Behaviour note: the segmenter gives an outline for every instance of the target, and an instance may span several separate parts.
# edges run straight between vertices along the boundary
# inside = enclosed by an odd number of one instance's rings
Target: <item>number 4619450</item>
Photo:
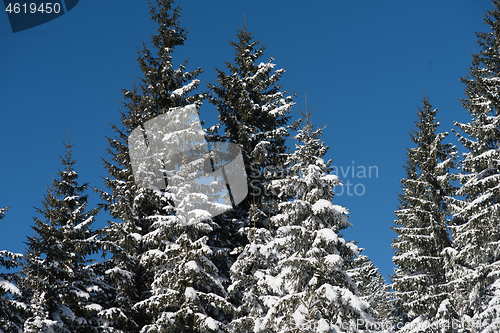
[[[58,14],[61,10],[61,5],[58,3],[43,3],[39,5],[35,3],[9,3],[6,8],[7,12],[16,14],[21,13],[25,13],[23,14],[30,13],[32,14],[37,13],[44,13],[49,14],[54,13]]]

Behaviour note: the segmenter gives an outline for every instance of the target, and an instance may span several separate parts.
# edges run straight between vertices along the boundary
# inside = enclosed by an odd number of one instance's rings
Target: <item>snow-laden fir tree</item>
[[[27,251],[23,264],[22,293],[29,304],[28,317],[24,326],[25,332],[94,332],[96,324],[94,320],[98,306],[92,302],[95,289],[95,276],[92,270],[86,267],[91,261],[88,256],[96,252],[96,247],[92,239],[93,233],[91,227],[97,210],[87,210],[87,195],[83,193],[87,190],[88,184],[78,185],[78,174],[74,169],[75,162],[71,155],[71,146],[68,141],[65,145],[66,153],[61,159],[62,166],[42,201],[44,207],[37,210],[39,217],[34,217],[34,235],[27,238]]]
[[[440,122],[436,119],[437,109],[433,109],[427,97],[423,97],[423,106],[418,108],[416,126],[410,134],[414,147],[407,149],[406,177],[401,180],[402,192],[399,196],[399,208],[395,213],[397,218],[393,229],[399,236],[391,242],[394,250],[393,261],[397,267],[392,278],[392,287],[395,297],[400,299],[403,310],[409,317],[409,321],[403,331],[414,332],[441,332],[434,321],[451,320],[456,317],[448,303],[456,298],[448,291],[442,251],[452,245],[448,232],[448,216],[447,198],[455,193],[450,170],[454,167],[455,147],[442,141],[448,134],[436,132]]]
[[[219,203],[220,197],[227,194],[219,190],[228,190],[221,179],[200,171],[200,166],[212,164],[225,165],[217,158],[210,159],[204,132],[196,115],[196,107],[192,105],[178,110],[179,114],[168,118],[172,128],[175,121],[178,131],[175,132],[176,142],[170,142],[170,146],[181,142],[178,148],[185,147],[185,141],[192,147],[205,147],[199,151],[182,149],[176,149],[164,158],[169,161],[165,165],[168,175],[168,197],[175,204],[166,208],[173,214],[149,216],[153,222],[151,232],[142,237],[142,241],[149,245],[150,249],[142,255],[140,264],[154,272],[151,287],[151,295],[146,299],[136,304],[134,308],[151,316],[154,320],[142,328],[141,332],[224,332],[226,324],[233,319],[233,307],[226,299],[226,280],[219,276],[219,269],[216,264],[224,261],[229,251],[219,245],[218,236],[221,232],[219,225],[213,220],[213,215],[217,215],[232,206]],[[172,132],[163,133],[163,129],[157,127],[156,134],[166,138],[172,137]],[[182,114],[190,111],[194,113],[183,118]],[[221,155],[221,150],[217,150],[216,156]]]
[[[9,272],[7,273],[0,273],[0,332],[17,332],[22,328],[23,318],[26,309],[26,305],[21,298],[21,293],[18,287],[19,280],[19,276],[18,272]],[[22,255],[5,250],[0,250],[0,268],[9,270],[17,268],[21,263],[23,257]],[[0,221],[4,218],[9,207],[0,208]]]
[[[274,58],[270,58],[266,63],[258,60],[264,56],[265,47],[244,28],[237,31],[237,40],[230,43],[234,48],[234,62],[226,62],[226,71],[217,69],[217,83],[208,85],[213,95],[209,102],[215,105],[219,113],[218,124],[211,129],[210,140],[218,142],[228,142],[236,144],[241,148],[245,166],[249,195],[237,208],[216,218],[222,228],[219,241],[232,250],[230,258],[235,260],[238,255],[245,258],[244,262],[238,261],[231,269],[232,284],[230,288],[230,301],[236,306],[239,319],[233,320],[232,329],[238,331],[253,329],[253,320],[262,316],[261,306],[248,305],[259,300],[253,296],[264,291],[259,291],[253,276],[247,274],[249,270],[256,270],[252,266],[263,268],[270,264],[267,259],[261,257],[258,251],[254,251],[254,247],[264,246],[270,238],[268,227],[269,216],[274,215],[279,201],[273,193],[264,189],[271,180],[284,177],[282,172],[286,149],[285,141],[289,134],[289,111],[293,104],[292,97],[287,94],[278,83],[285,69],[275,69]],[[251,248],[244,245],[250,242],[254,244]]]
[[[363,301],[367,302],[370,306],[369,313],[379,325],[390,326],[392,325],[386,321],[390,311],[388,305],[390,295],[388,293],[384,279],[378,268],[374,264],[367,256],[360,252],[364,249],[359,248],[360,253],[352,260],[346,264],[347,273],[358,288],[358,294]]]
[[[298,142],[293,153],[286,160],[287,174],[283,179],[276,180],[269,186],[280,196],[292,199],[281,202],[278,206],[280,213],[271,217],[271,238],[260,245],[256,242],[251,242],[235,264],[246,261],[244,254],[248,253],[256,257],[255,251],[270,262],[265,267],[247,266],[248,272],[256,279],[257,292],[246,297],[257,298],[253,306],[262,306],[262,317],[254,321],[254,332],[356,332],[361,320],[372,323],[372,318],[367,312],[369,305],[356,294],[356,287],[345,270],[345,260],[353,258],[358,252],[357,246],[352,242],[345,241],[338,232],[351,224],[347,220],[348,212],[346,208],[333,204],[334,188],[342,184],[337,176],[330,174],[329,162],[325,162],[323,158],[328,149],[321,140],[321,129],[315,129],[310,121],[311,111],[304,113],[305,121],[295,138]]]
[[[274,267],[277,263],[278,254],[276,250],[272,245],[273,235],[270,228],[263,226],[261,221],[268,218],[255,205],[251,205],[249,213],[249,226],[243,227],[239,230],[239,233],[246,235],[248,243],[233,250],[232,254],[239,254],[230,270],[231,285],[228,288],[229,298],[235,306],[236,315],[230,326],[230,330],[236,332],[258,332],[266,329],[262,324],[262,320],[269,309],[268,297],[274,295],[274,291],[267,286],[262,284],[262,278],[270,268]]]
[[[191,209],[186,216],[186,219],[175,216],[160,216],[156,218],[155,224],[161,227],[161,232],[154,235],[150,234],[146,235],[144,239],[159,242],[157,236],[161,235],[165,238],[156,249],[147,251],[140,262],[144,265],[155,267],[155,272],[151,286],[151,295],[143,301],[136,304],[135,308],[153,317],[152,322],[142,328],[141,332],[225,332],[225,325],[232,320],[233,312],[233,307],[226,299],[225,281],[219,277],[219,270],[212,259],[227,255],[228,250],[214,246],[214,232],[218,231],[218,226],[207,212]]]
[[[472,55],[472,62],[467,77],[460,79],[465,85],[466,98],[462,102],[472,118],[468,123],[455,123],[459,130],[459,140],[466,149],[463,158],[460,176],[461,187],[457,193],[458,198],[453,204],[454,225],[452,229],[456,252],[450,252],[451,265],[454,267],[453,278],[459,313],[466,322],[472,320],[471,324],[485,332],[496,332],[500,330],[499,280],[500,276],[500,94],[500,3],[493,0],[493,11],[488,11],[485,20],[490,31],[476,33],[479,51]]]
[[[283,163],[286,150],[285,141],[289,133],[288,122],[290,118],[289,113],[293,104],[292,97],[287,94],[278,83],[285,70],[276,68],[273,56],[266,62],[258,62],[264,53],[265,48],[260,41],[253,39],[252,34],[244,28],[237,31],[237,42],[230,42],[235,51],[234,62],[226,62],[227,73],[223,70],[217,69],[217,83],[208,85],[213,95],[209,102],[215,105],[219,113],[219,123],[212,128],[212,132],[220,131],[212,137],[217,141],[224,141],[238,144],[242,150],[248,181],[248,189],[249,195],[242,205],[247,211],[252,204],[266,212],[274,207],[277,202],[272,193],[267,193],[264,189],[265,184],[274,179],[279,178]]]
[[[114,219],[102,232],[101,245],[113,256],[103,262],[100,269],[104,280],[113,288],[112,297],[108,297],[100,315],[111,326],[123,332],[215,332],[224,330],[224,324],[232,318],[232,307],[226,303],[224,282],[219,276],[219,265],[228,266],[226,252],[218,243],[218,236],[223,234],[207,209],[200,209],[212,194],[203,189],[187,188],[196,185],[186,180],[191,164],[195,162],[195,151],[182,151],[183,156],[190,159],[186,165],[179,163],[175,176],[167,175],[166,187],[147,188],[141,185],[141,179],[135,179],[130,155],[129,136],[136,128],[143,129],[149,145],[153,143],[153,135],[167,145],[178,144],[175,133],[168,137],[161,127],[149,133],[144,129],[153,121],[173,119],[187,108],[199,107],[203,96],[191,94],[200,82],[196,78],[201,71],[199,68],[191,72],[185,72],[185,63],[174,69],[172,54],[175,47],[182,46],[186,38],[186,30],[180,26],[180,8],[174,6],[173,1],[160,0],[150,5],[152,18],[159,26],[157,34],[151,38],[156,55],[145,46],[139,55],[139,63],[144,76],[138,87],[124,93],[127,111],[123,113],[120,126],[113,126],[118,136],[109,139],[111,159],[104,162],[110,176],[106,178],[106,185],[110,193],[102,192],[106,208]],[[170,164],[169,157],[160,162]],[[206,143],[204,139],[190,144],[197,145],[202,141]]]

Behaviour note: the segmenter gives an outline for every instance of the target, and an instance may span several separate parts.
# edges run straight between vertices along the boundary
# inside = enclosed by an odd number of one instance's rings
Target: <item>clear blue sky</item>
[[[395,235],[391,230],[406,159],[406,147],[412,145],[408,133],[416,118],[415,113],[425,90],[434,106],[439,108],[443,132],[451,129],[453,120],[468,121],[468,115],[459,102],[464,93],[458,77],[466,75],[476,43],[474,32],[488,29],[483,23],[485,11],[492,8],[489,0],[429,1],[374,0],[350,1],[308,1],[258,0],[250,2],[229,0],[213,1],[191,0],[183,4],[182,25],[190,30],[186,45],[175,50],[173,63],[178,64],[189,57],[188,70],[203,66],[202,81],[215,82],[214,66],[223,68],[225,60],[233,60],[233,50],[227,41],[235,39],[236,28],[242,26],[245,13],[247,29],[268,46],[263,61],[274,55],[277,68],[287,68],[282,80],[283,88],[297,94],[296,107],[304,109],[304,92],[316,110],[313,120],[318,126],[328,125],[324,131],[324,139],[331,147],[327,157],[333,159],[346,186],[343,193],[336,196],[335,203],[350,209],[352,227],[344,232],[346,240],[357,240],[386,278],[393,270],[391,240]],[[106,175],[100,159],[106,156],[107,141],[104,137],[114,135],[108,123],[119,123],[122,96],[120,88],[130,88],[134,75],[141,75],[136,59],[141,40],[149,41],[157,26],[150,21],[147,1],[124,0],[120,1],[82,1],[70,12],[46,24],[18,33],[12,33],[6,13],[0,13],[0,207],[11,206],[6,218],[0,224],[0,248],[23,253],[25,236],[34,234],[30,228],[36,207],[40,207],[45,189],[60,166],[59,155],[64,154],[62,142],[66,140],[68,126],[80,181],[103,189],[101,177]],[[211,106],[203,106],[200,118],[212,125],[216,120],[216,114]],[[371,167],[371,178],[360,178],[359,170]],[[102,213],[95,226],[103,226],[108,218]],[[98,202],[99,198],[92,194],[92,203]]]

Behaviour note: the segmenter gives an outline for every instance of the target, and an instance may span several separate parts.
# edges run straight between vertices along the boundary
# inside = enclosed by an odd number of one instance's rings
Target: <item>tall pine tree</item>
[[[27,239],[27,251],[23,268],[22,290],[25,298],[30,301],[29,315],[24,326],[25,332],[90,332],[95,331],[95,313],[97,305],[92,301],[95,288],[93,271],[86,267],[91,261],[88,256],[98,251],[92,239],[93,233],[91,227],[97,210],[87,210],[87,197],[84,193],[89,184],[78,185],[78,174],[74,169],[75,162],[71,156],[71,146],[68,141],[65,145],[66,153],[61,159],[63,168],[59,170],[57,178],[53,180],[43,201],[43,208],[36,210],[41,217],[34,217],[34,236]]]
[[[212,128],[212,132],[223,131],[214,135],[214,140],[236,143],[241,147],[248,180],[248,191],[249,195],[242,205],[248,210],[252,204],[265,211],[272,209],[277,203],[272,193],[267,193],[264,188],[267,183],[280,176],[285,157],[286,148],[285,141],[289,133],[288,123],[290,118],[288,114],[293,104],[293,96],[289,96],[278,83],[285,70],[280,68],[276,70],[273,56],[266,62],[258,62],[266,50],[259,40],[254,40],[251,33],[244,29],[238,29],[236,42],[230,42],[235,51],[234,62],[226,62],[227,73],[217,68],[217,83],[208,85],[213,94],[210,102],[215,105],[219,113],[219,123]]]
[[[440,332],[433,321],[442,319],[442,303],[448,310],[445,320],[450,320],[455,316],[448,303],[455,298],[448,290],[446,275],[443,269],[444,261],[442,251],[452,245],[448,232],[448,197],[454,193],[450,171],[453,167],[456,153],[453,146],[442,142],[448,134],[436,132],[440,122],[436,120],[437,109],[433,109],[427,97],[423,97],[423,107],[418,109],[416,127],[410,135],[415,147],[409,148],[407,153],[406,178],[402,179],[402,192],[399,196],[400,206],[395,213],[397,217],[393,230],[399,235],[392,243],[394,254],[393,261],[397,267],[392,278],[395,297],[402,300],[403,312],[407,313],[410,321],[404,330],[415,332],[422,330]]]
[[[370,306],[369,313],[378,324],[383,327],[390,326],[388,319],[390,309],[388,305],[390,294],[386,291],[387,287],[385,283],[382,275],[378,269],[370,259],[365,255],[360,252],[364,249],[359,249],[360,254],[346,264],[346,270],[358,289],[357,293],[363,301],[367,302]]]
[[[286,177],[274,181],[267,186],[281,198],[291,198],[278,204],[279,213],[270,217],[271,223],[267,231],[263,228],[255,229],[255,236],[247,246],[234,265],[240,269],[233,270],[234,285],[244,296],[247,317],[240,319],[241,324],[245,324],[245,328],[257,332],[282,332],[289,331],[300,332],[319,331],[346,332],[356,328],[360,319],[371,323],[371,317],[366,311],[369,305],[360,299],[356,293],[356,287],[346,272],[344,265],[346,259],[354,257],[358,250],[354,243],[345,241],[338,232],[349,225],[346,208],[332,204],[334,187],[342,184],[336,176],[329,174],[329,163],[322,160],[328,148],[321,140],[321,130],[316,128],[308,121],[311,114],[308,109],[305,123],[295,138],[298,142],[295,152],[285,160]],[[240,288],[246,284],[242,277],[246,277],[246,282],[252,288]]]
[[[124,332],[215,332],[223,330],[226,323],[232,319],[232,306],[225,301],[225,283],[219,276],[219,265],[225,265],[227,251],[219,245],[217,236],[222,234],[208,211],[201,211],[199,205],[206,200],[208,192],[201,189],[188,188],[194,183],[172,181],[164,188],[151,189],[142,187],[140,180],[134,178],[128,142],[129,135],[137,128],[145,129],[147,122],[159,117],[173,120],[183,110],[178,107],[200,107],[203,95],[192,94],[200,82],[196,78],[201,72],[200,68],[190,72],[185,71],[186,62],[174,69],[172,54],[175,48],[184,44],[187,32],[180,24],[180,8],[174,6],[171,0],[159,0],[154,4],[150,4],[152,20],[159,24],[158,33],[151,38],[155,54],[144,45],[138,59],[144,77],[132,91],[124,90],[126,112],[122,113],[121,126],[113,126],[118,136],[109,139],[111,160],[104,162],[110,176],[106,178],[106,185],[110,193],[102,192],[106,208],[114,219],[102,232],[101,245],[112,257],[100,264],[101,278],[111,286],[111,297],[106,297],[101,315],[108,325]],[[192,164],[188,163],[177,170],[177,178],[187,175]],[[165,135],[160,127],[153,135]],[[182,152],[186,158],[192,152]]]
[[[140,264],[154,273],[150,297],[136,304],[135,308],[145,312],[153,318],[152,322],[142,328],[141,332],[223,332],[227,323],[231,321],[233,310],[232,305],[226,301],[226,280],[220,277],[218,264],[225,261],[228,250],[220,246],[218,239],[220,228],[211,215],[231,207],[217,202],[219,189],[227,189],[219,177],[212,177],[207,173],[200,174],[201,160],[208,168],[209,160],[220,166],[219,152],[210,160],[204,133],[200,126],[195,107],[191,106],[178,111],[186,116],[168,118],[169,122],[176,124],[175,136],[183,147],[186,141],[190,146],[203,147],[204,152],[195,152],[191,150],[174,151],[165,158],[169,160],[169,180],[167,191],[175,206],[167,207],[174,214],[149,216],[152,222],[151,231],[143,237],[143,241],[150,246],[150,250],[142,255]],[[158,128],[155,133],[163,135],[164,129]],[[166,125],[168,137],[173,135]],[[176,145],[176,141],[169,144]]]
[[[500,1],[493,1],[493,10],[486,13],[485,22],[489,27],[489,32],[476,33],[479,52],[472,55],[472,62],[467,77],[461,79],[465,86],[466,98],[461,102],[471,116],[470,123],[455,123],[459,130],[459,140],[466,149],[463,158],[460,179],[461,187],[457,193],[458,197],[453,206],[454,219],[453,236],[457,252],[450,256],[454,268],[453,277],[460,315],[468,320],[472,320],[472,324],[479,328],[484,332],[497,332],[500,328],[500,291],[499,287],[500,273],[500,173],[500,87],[499,83],[500,73]]]
[[[245,245],[252,242],[257,247],[264,246],[270,238],[268,227],[270,217],[276,213],[278,204],[281,200],[272,192],[265,188],[274,179],[282,178],[286,151],[285,141],[289,134],[289,112],[293,103],[292,98],[278,83],[285,70],[275,69],[274,58],[270,58],[266,63],[258,60],[264,56],[265,47],[244,28],[237,31],[237,41],[230,42],[234,49],[234,62],[226,62],[226,71],[217,68],[217,82],[208,85],[212,95],[210,102],[215,105],[219,113],[219,122],[210,131],[209,140],[236,144],[241,148],[247,177],[248,195],[238,207],[216,218],[221,228],[219,241],[232,251],[229,259],[237,261],[230,269],[232,283],[229,290],[229,298],[236,307],[239,319],[233,321],[233,329],[244,330],[253,327],[253,320],[262,315],[262,311],[248,304],[260,301],[252,296],[259,292],[252,276],[247,275],[247,270],[253,265],[263,268],[270,263],[257,252]],[[246,258],[243,262],[236,260],[237,255]],[[230,260],[225,270],[229,273]]]

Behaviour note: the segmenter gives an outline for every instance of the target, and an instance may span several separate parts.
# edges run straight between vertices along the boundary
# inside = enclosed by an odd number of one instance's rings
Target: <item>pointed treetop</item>
[[[316,111],[313,106],[309,109],[308,110],[307,101],[307,93],[305,93],[305,111],[302,111],[300,108],[296,110],[302,117],[304,119],[305,119],[306,124],[306,128],[309,134],[310,130],[310,127],[313,125],[311,121],[310,122],[310,118]],[[302,129],[302,128],[299,124],[299,128]],[[322,128],[324,128],[327,126],[325,125],[326,126]]]

